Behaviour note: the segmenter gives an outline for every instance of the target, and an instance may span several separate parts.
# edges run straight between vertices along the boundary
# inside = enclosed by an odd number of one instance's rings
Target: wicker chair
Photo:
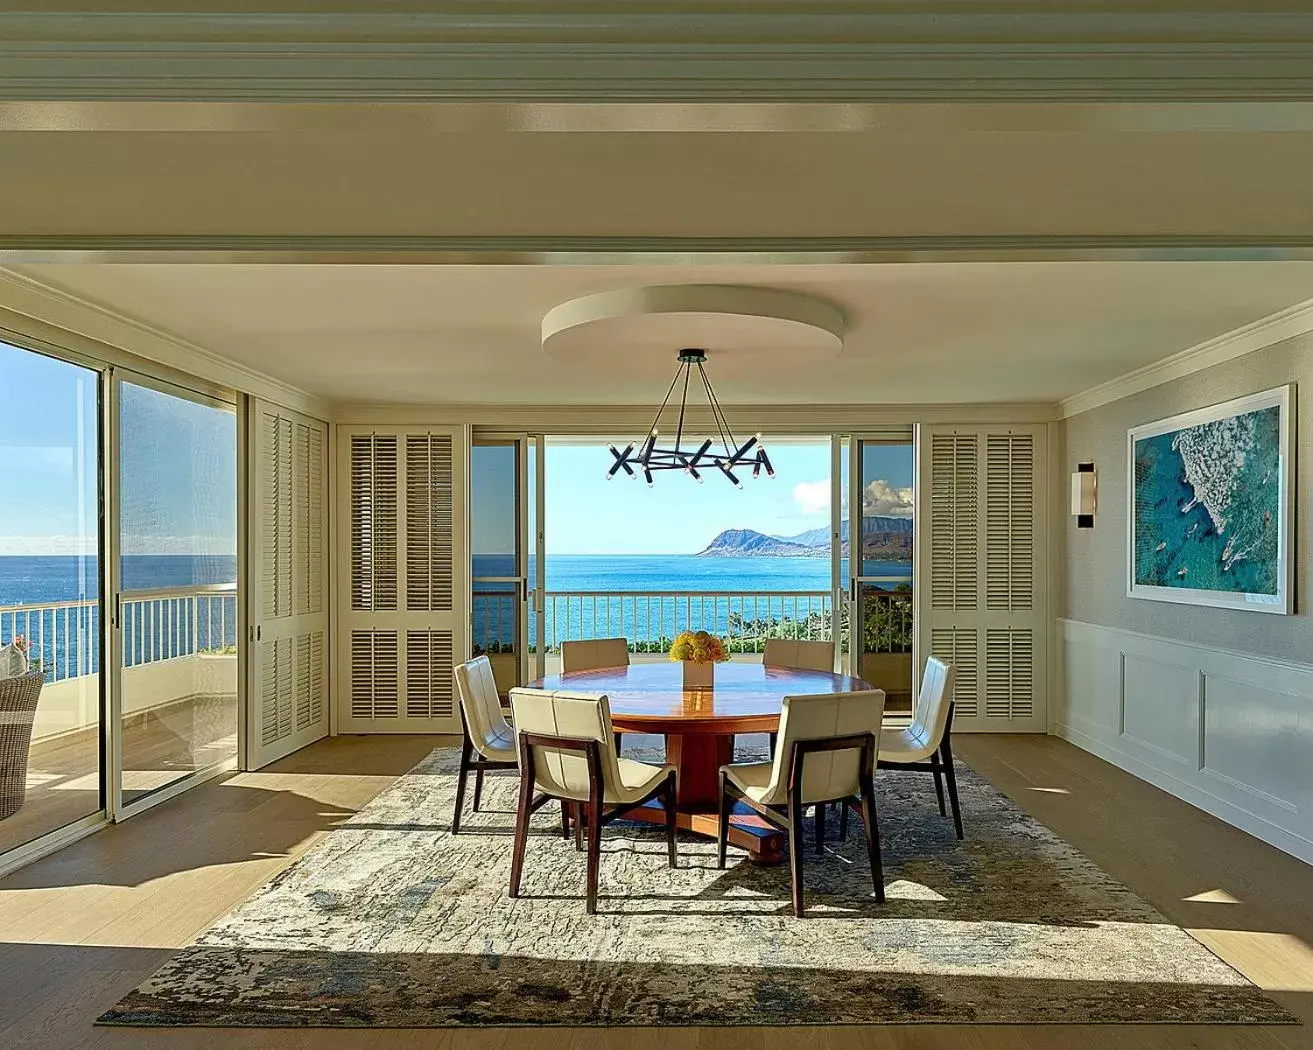
[[[33,671],[24,675],[0,680],[0,820],[9,817],[22,807],[25,798],[26,780],[31,737],[36,710],[44,679],[43,671]]]

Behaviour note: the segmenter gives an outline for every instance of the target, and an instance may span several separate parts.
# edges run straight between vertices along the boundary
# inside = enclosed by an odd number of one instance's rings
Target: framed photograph
[[[1283,614],[1293,613],[1294,387],[1288,385],[1133,428],[1128,433],[1128,597]]]

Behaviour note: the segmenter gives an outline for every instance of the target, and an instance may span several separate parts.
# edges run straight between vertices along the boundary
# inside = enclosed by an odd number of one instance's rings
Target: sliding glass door
[[[0,538],[0,854],[17,855],[28,844],[104,814],[104,730],[101,664],[100,510],[100,374],[93,369],[0,343]]]
[[[845,567],[849,580],[849,666],[852,673],[887,692],[889,710],[910,712],[913,686],[913,584],[915,444],[913,439],[856,437],[849,446]]]
[[[238,754],[237,485],[237,423],[234,405],[142,379],[120,378],[115,385],[117,427],[116,650],[119,665],[118,748],[122,808],[197,776],[234,765]]]
[[[470,539],[472,562],[472,653],[489,657],[500,693],[542,674],[542,584],[540,474],[542,467],[541,438],[532,437],[476,438],[471,451]]]

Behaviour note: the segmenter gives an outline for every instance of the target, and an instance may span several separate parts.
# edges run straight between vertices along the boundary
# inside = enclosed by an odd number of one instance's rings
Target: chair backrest
[[[763,659],[764,665],[833,672],[835,659],[835,650],[834,643],[830,641],[803,641],[783,639],[769,639],[766,643]]]
[[[913,713],[913,720],[908,729],[910,735],[922,741],[928,747],[937,748],[942,740],[948,721],[953,694],[954,670],[952,665],[931,655],[927,660],[920,689]]]
[[[469,738],[476,749],[487,757],[484,751],[484,742],[491,737],[509,734],[510,728],[505,718],[488,656],[481,656],[456,666],[455,671],[455,680]]]
[[[614,738],[608,698],[604,695],[559,691],[552,692],[517,688],[511,691],[512,718],[519,748],[519,738],[525,734],[596,742],[601,765],[604,795],[612,793],[620,784],[618,760],[614,748]],[[536,786],[549,795],[588,801],[590,784],[588,759],[585,751],[536,745],[531,747]]]
[[[770,787],[764,801],[775,804],[786,802],[795,743],[848,737],[861,735],[873,738],[870,751],[871,773],[878,757],[878,746],[886,695],[882,689],[855,692],[794,696],[783,698]],[[846,797],[858,792],[862,773],[860,749],[849,749],[808,754],[803,763],[801,801],[805,803]]]
[[[562,673],[567,673],[602,668],[628,666],[630,662],[628,642],[626,638],[591,639],[561,642]]]

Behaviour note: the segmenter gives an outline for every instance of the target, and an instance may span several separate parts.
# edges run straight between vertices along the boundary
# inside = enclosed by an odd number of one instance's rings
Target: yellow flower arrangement
[[[729,660],[729,654],[723,641],[706,631],[684,631],[679,634],[671,647],[669,656],[672,661],[699,663],[725,662]]]

